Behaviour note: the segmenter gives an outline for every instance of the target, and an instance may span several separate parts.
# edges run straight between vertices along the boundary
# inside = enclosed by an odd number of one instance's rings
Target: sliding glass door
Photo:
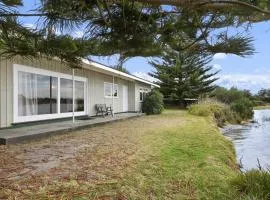
[[[73,85],[72,80],[66,79],[62,79],[61,77],[60,82],[61,86],[60,87],[60,94],[61,98],[60,103],[61,113],[65,113],[72,112],[73,106]],[[75,105],[74,111],[76,112],[80,112],[84,111],[84,106],[85,100],[84,102],[85,90],[85,86],[84,82],[80,81],[75,81],[75,100],[74,107]]]
[[[14,65],[14,122],[18,122],[31,121],[72,116],[73,108],[73,84],[72,77],[69,75],[42,70],[24,66]],[[86,115],[86,84],[87,78],[75,77],[75,82],[74,110],[76,115]]]
[[[18,115],[21,116],[39,115],[46,114],[50,114],[57,113],[57,88],[58,86],[57,81],[58,81],[56,77],[40,75],[26,72],[19,71],[18,74]]]
[[[68,79],[65,79],[61,78],[60,81],[60,111],[61,113],[65,113],[72,112],[73,106],[73,84],[72,80]]]
[[[81,112],[85,110],[85,100],[84,95],[85,97],[84,89],[85,91],[85,86],[84,82],[79,81],[75,81],[75,111],[77,112]]]

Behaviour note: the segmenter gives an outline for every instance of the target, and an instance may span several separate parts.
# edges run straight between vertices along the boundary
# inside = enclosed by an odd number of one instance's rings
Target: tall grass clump
[[[262,200],[270,200],[270,175],[269,171],[263,170],[256,170],[254,169],[240,174],[232,181],[232,185],[243,199]]]
[[[231,110],[230,106],[227,105],[218,101],[211,99],[204,99],[206,100],[199,101],[198,104],[193,104],[188,107],[188,112],[193,115],[202,116],[213,116],[217,124],[217,125],[221,127],[225,125],[226,122],[233,123],[240,123],[241,121],[241,119],[239,115],[233,111]]]

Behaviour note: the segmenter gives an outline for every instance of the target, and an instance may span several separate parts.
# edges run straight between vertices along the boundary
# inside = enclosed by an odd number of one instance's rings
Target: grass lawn
[[[221,135],[211,119],[189,115],[186,111],[166,110],[162,115],[152,116],[147,116],[97,127],[27,143],[0,147],[0,198],[21,199],[98,199],[102,200],[113,199],[209,199],[219,200],[236,199],[230,182],[238,173],[235,160],[235,156],[232,144]]]

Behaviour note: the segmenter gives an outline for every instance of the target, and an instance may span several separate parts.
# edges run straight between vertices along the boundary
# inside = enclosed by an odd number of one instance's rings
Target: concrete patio
[[[57,134],[61,134],[80,129],[87,128],[104,124],[113,122],[142,116],[142,113],[121,113],[119,114],[115,114],[114,117],[110,116],[102,117],[92,117],[88,119],[77,119],[73,124],[71,120],[67,120],[59,122],[51,122],[35,125],[26,125],[22,127],[17,127],[6,129],[0,129],[0,145],[3,145],[19,143],[28,140],[39,139],[39,138]]]

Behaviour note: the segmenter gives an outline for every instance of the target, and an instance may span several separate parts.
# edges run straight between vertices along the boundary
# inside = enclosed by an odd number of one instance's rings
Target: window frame
[[[150,92],[149,89],[145,88],[140,88],[139,91],[139,102],[143,102],[145,99],[146,95]],[[142,96],[142,100],[141,98]]]
[[[73,113],[71,112],[65,113],[61,113],[60,110],[60,97],[61,99],[60,93],[61,89],[60,84],[60,80],[61,78],[68,79],[72,80],[72,75],[56,72],[42,69],[23,65],[17,64],[13,64],[13,123],[18,123],[36,121],[44,120],[61,118],[72,117]],[[23,72],[41,75],[48,76],[56,77],[57,79],[58,84],[57,99],[57,112],[52,114],[33,115],[27,116],[19,116],[18,109],[18,72],[21,72],[19,71]],[[74,79],[75,81],[79,81],[84,83],[84,111],[78,112],[74,112],[75,116],[80,116],[87,115],[88,109],[87,110],[88,85],[88,79],[84,77],[75,76]]]
[[[114,83],[114,88],[117,87],[117,96],[113,96],[113,83],[111,82],[104,82],[103,86],[104,96],[106,98],[119,98],[119,88],[118,84]],[[105,85],[110,85],[110,91],[111,95],[110,96],[106,95],[105,90]]]

